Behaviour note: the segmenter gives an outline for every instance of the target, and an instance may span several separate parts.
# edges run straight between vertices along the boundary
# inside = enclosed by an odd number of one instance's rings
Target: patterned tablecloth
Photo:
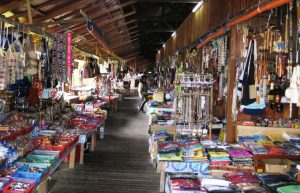
[[[209,166],[210,166],[209,162],[179,162],[163,161],[158,164],[159,170],[162,171],[169,173],[188,173],[186,172],[196,173],[200,176],[204,176],[209,174]]]

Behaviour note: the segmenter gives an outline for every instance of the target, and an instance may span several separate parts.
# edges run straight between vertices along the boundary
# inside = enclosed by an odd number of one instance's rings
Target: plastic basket
[[[10,182],[10,179],[8,178],[0,178],[0,181],[2,185],[0,187],[0,193],[2,191],[3,187],[6,187],[4,186]]]
[[[60,151],[56,151],[48,150],[36,149],[38,150],[33,150],[31,153],[31,154],[36,155],[44,155],[55,156],[57,158],[59,157]]]
[[[59,157],[61,157],[63,155],[67,148],[64,146],[46,146],[42,145],[37,149],[42,150],[58,151],[59,153]]]
[[[55,156],[43,155],[37,155],[29,154],[24,158],[19,161],[19,162],[23,163],[27,163],[31,164],[29,163],[42,164],[51,165],[56,159],[56,157]]]
[[[26,164],[18,170],[12,177],[14,179],[31,179],[36,181],[36,183],[39,183],[42,178],[48,170],[48,166],[46,165],[27,164]],[[30,167],[34,167],[41,168],[42,170],[42,172],[40,173],[27,172]]]
[[[4,186],[2,192],[5,193],[32,193],[34,189],[35,183],[35,181],[33,180],[17,179],[12,179],[9,183]],[[14,182],[20,182],[29,183],[30,185],[27,190],[23,191],[17,190],[11,190],[10,187]]]

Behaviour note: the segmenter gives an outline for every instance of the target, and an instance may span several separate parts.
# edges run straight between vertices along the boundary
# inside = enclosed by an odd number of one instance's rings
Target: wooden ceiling
[[[110,46],[114,53],[128,61],[134,59],[137,63],[142,62],[143,64],[147,63],[152,64],[155,60],[155,55],[162,45],[179,26],[199,0],[31,0],[31,5],[33,20],[33,25],[40,27],[44,27],[49,32],[55,32],[72,31],[75,37],[77,37],[77,43],[86,46],[86,49],[93,49],[91,45],[96,41],[88,31],[86,26],[86,22],[80,10],[90,18],[111,42]],[[9,11],[14,14],[7,16],[9,19],[21,21],[20,22],[28,25],[28,20],[26,0],[0,0],[0,15]]]

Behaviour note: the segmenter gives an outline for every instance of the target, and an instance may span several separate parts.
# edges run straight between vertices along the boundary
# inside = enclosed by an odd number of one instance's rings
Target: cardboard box
[[[292,165],[296,165],[294,164],[296,163],[288,159],[265,159],[261,161],[265,164],[265,172],[272,173],[281,173],[285,174],[289,172]]]

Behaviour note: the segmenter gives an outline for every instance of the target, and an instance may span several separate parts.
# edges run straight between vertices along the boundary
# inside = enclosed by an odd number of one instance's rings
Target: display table
[[[160,172],[161,176],[160,177],[160,192],[164,192],[165,185],[166,173],[197,173],[199,177],[210,174],[209,173],[209,162],[184,162],[162,161],[158,161],[157,168],[157,172]]]
[[[163,111],[166,112],[175,112],[173,108],[167,108],[151,107],[150,108],[149,103],[146,103],[146,107],[147,109],[146,114],[148,115],[153,114],[157,114],[161,115]]]
[[[111,111],[111,112],[115,112],[118,111],[118,106],[119,106],[118,102],[119,100],[119,96],[117,95],[113,95],[111,96],[99,96],[99,99],[105,101],[105,102],[109,102],[110,107]]]
[[[300,160],[300,155],[279,155],[263,154],[254,154],[253,157],[254,167],[257,168],[260,161],[260,160],[265,159],[285,159],[296,160]]]
[[[300,135],[300,128],[289,128],[271,127],[267,127],[249,126],[237,125],[236,128],[236,141],[238,141],[238,136],[251,136],[259,134],[260,135],[277,134],[287,133],[296,134]]]
[[[75,167],[76,146],[77,144],[76,142],[75,144],[71,146],[69,150],[64,153],[59,160],[57,160],[55,164],[52,165],[49,169],[49,170],[48,174],[45,175],[43,179],[37,186],[34,192],[39,193],[48,193],[48,183],[51,178],[52,175],[63,162],[68,156],[70,156],[69,163],[69,168],[72,169]]]
[[[96,147],[97,139],[97,132],[100,127],[105,127],[105,119],[103,119],[99,125],[98,124],[97,128],[90,131],[85,134],[80,135],[78,143],[80,144],[80,159],[79,164],[83,164],[84,162],[84,144],[89,140],[87,139],[91,138],[91,147],[90,151],[94,151]]]
[[[177,126],[171,126],[167,125],[163,126],[158,124],[151,124],[149,127],[149,132],[150,134],[155,131],[161,130],[165,130],[172,134],[176,134],[176,130]]]

